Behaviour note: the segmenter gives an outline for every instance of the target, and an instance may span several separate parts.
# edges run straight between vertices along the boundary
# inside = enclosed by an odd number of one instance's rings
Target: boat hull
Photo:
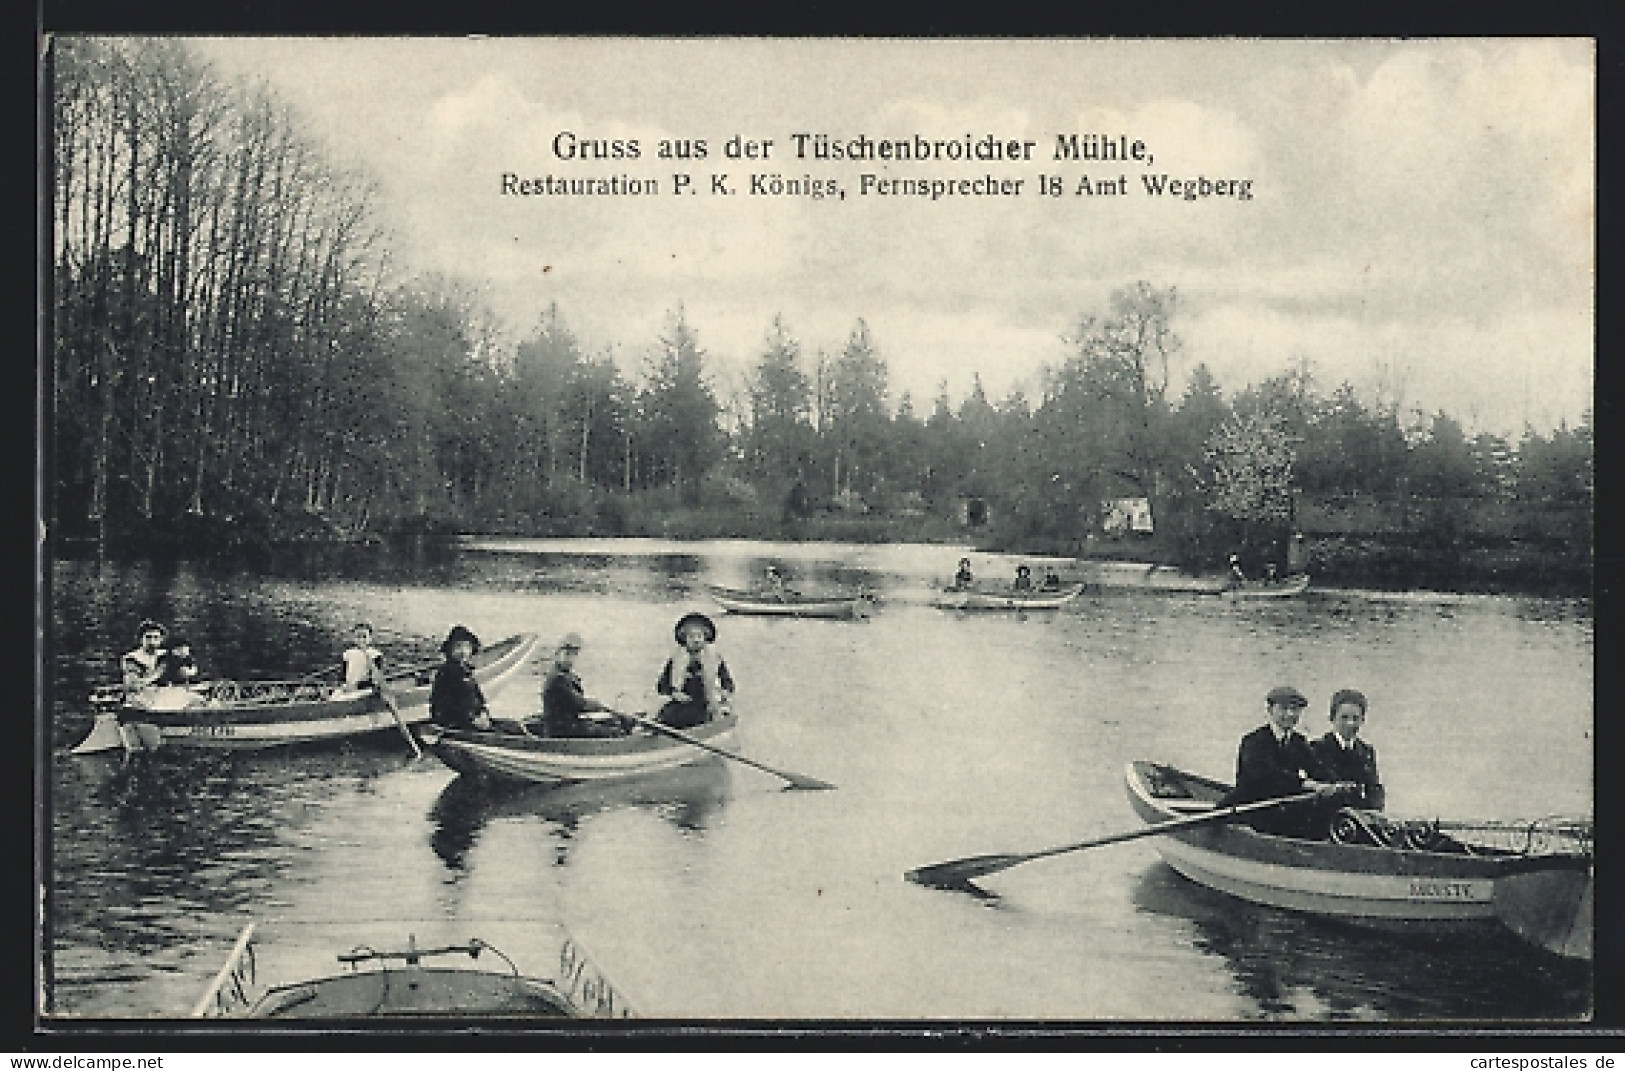
[[[1253,599],[1293,597],[1303,593],[1310,586],[1310,578],[1308,574],[1299,574],[1277,581],[1258,580],[1233,582],[1225,591],[1232,599]]]
[[[1059,609],[1077,597],[1085,589],[1083,584],[1075,584],[1061,592],[1024,594],[980,591],[964,591],[944,590],[933,601],[933,605],[943,609],[961,610],[1012,611],[1045,610]]]
[[[248,750],[355,737],[382,731],[398,731],[395,716],[383,699],[374,693],[347,696],[334,692],[336,697],[284,702],[205,702],[170,710],[128,705],[114,713],[98,715],[90,736],[73,750],[81,754],[103,749],[109,739],[128,750],[152,750],[159,747],[218,750]],[[495,688],[522,669],[536,648],[537,636],[527,634],[508,638],[483,650],[476,658],[476,676],[483,688]],[[428,721],[429,675],[421,673],[389,687],[403,722],[410,725]]]
[[[501,733],[447,731],[429,740],[430,748],[449,767],[465,774],[540,784],[556,784],[630,777],[692,764],[707,759],[713,753],[664,735],[640,732],[624,737],[598,738],[547,738]],[[737,716],[731,713],[684,732],[712,746],[721,746],[730,740],[737,725]]]
[[[712,587],[708,591],[713,600],[728,613],[744,615],[810,618],[849,619],[867,616],[868,601],[860,596],[822,599],[802,597],[788,597],[784,600],[755,593]]]
[[[1497,922],[1560,955],[1589,959],[1591,859],[1581,855],[1459,854],[1296,839],[1263,834],[1239,823],[1207,825],[1175,831],[1158,838],[1157,849],[1171,868],[1192,881],[1250,902],[1337,919],[1412,927],[1455,926]],[[1130,804],[1148,825],[1202,812],[1227,790],[1227,785],[1155,763],[1131,762],[1125,778]]]

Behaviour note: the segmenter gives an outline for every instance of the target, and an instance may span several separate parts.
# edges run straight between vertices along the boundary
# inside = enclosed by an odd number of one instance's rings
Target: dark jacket
[[[1310,750],[1327,781],[1351,782],[1358,786],[1353,792],[1340,793],[1336,800],[1337,805],[1382,811],[1385,805],[1385,790],[1380,782],[1374,748],[1362,739],[1356,737],[1351,748],[1344,748],[1334,732],[1330,732],[1310,743]]]
[[[715,713],[707,708],[704,669],[690,661],[680,672],[674,665],[675,659],[667,659],[656,687],[658,694],[667,695],[682,692],[690,698],[688,702],[668,701],[657,715],[659,721],[675,728],[690,728],[703,724]],[[723,693],[732,693],[736,687],[725,660],[717,658],[718,681]]]
[[[585,695],[580,679],[574,672],[561,672],[556,669],[551,670],[544,686],[542,696],[543,705],[542,728],[544,735],[552,737],[587,737],[624,735],[617,725],[603,723],[582,717],[585,712],[602,710],[603,706]]]
[[[432,723],[446,728],[467,730],[474,728],[474,718],[486,710],[486,701],[471,665],[449,660],[436,670],[430,693],[430,711]]]
[[[189,684],[197,679],[197,666],[190,654],[184,657],[171,652],[167,652],[158,659],[157,675],[153,683],[160,686]]]
[[[1235,786],[1220,802],[1220,807],[1256,802],[1302,793],[1304,779],[1325,780],[1324,775],[1304,736],[1292,730],[1279,743],[1271,726],[1266,723],[1242,737],[1238,752]],[[1258,831],[1283,836],[1305,837],[1313,834],[1315,810],[1311,801],[1245,815],[1242,820]]]

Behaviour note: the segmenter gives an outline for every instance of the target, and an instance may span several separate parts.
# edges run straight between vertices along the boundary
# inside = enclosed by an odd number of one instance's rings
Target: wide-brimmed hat
[[[481,648],[481,642],[475,634],[463,625],[459,624],[452,628],[440,648],[443,653],[449,653],[452,646],[459,641],[468,641],[472,646],[473,652],[477,654]]]
[[[683,632],[688,625],[697,623],[702,626],[705,631],[707,642],[714,642],[717,636],[717,629],[712,620],[703,613],[695,612],[690,612],[681,617],[674,627],[674,637],[679,644],[683,643]]]
[[[563,635],[555,645],[554,650],[557,651],[567,648],[579,651],[583,645],[583,638],[578,632],[570,631]]]

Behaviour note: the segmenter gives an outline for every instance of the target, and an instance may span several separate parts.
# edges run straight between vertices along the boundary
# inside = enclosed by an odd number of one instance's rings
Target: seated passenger
[[[1033,591],[1033,586],[1030,567],[1025,564],[1018,566],[1017,573],[1013,586],[1015,591],[1024,593]]]
[[[953,588],[960,590],[967,590],[974,584],[970,558],[961,558],[958,564],[958,568],[953,581]]]
[[[734,689],[734,682],[724,660],[711,645],[718,635],[714,623],[704,614],[695,612],[684,615],[675,625],[674,636],[680,646],[665,663],[656,690],[669,698],[657,715],[659,721],[674,728],[692,728],[724,712]]]
[[[188,640],[177,636],[169,644],[167,651],[159,657],[156,675],[152,683],[157,686],[189,685],[196,681],[200,671],[191,654]]]
[[[1052,567],[1046,571],[1046,573],[1040,585],[1041,590],[1047,592],[1055,592],[1062,590],[1062,582],[1057,572]]]
[[[610,737],[626,735],[626,729],[618,722],[586,717],[589,713],[608,712],[609,708],[602,703],[585,695],[581,681],[574,671],[574,662],[582,647],[582,639],[578,633],[570,632],[560,639],[554,653],[554,662],[545,679],[542,694],[541,735],[552,737]],[[529,729],[536,723],[528,722],[525,727]]]
[[[363,622],[355,625],[352,634],[352,645],[344,651],[342,656],[343,674],[343,688],[347,691],[375,691],[381,688],[383,683],[382,653],[373,646],[373,629],[369,623]]]
[[[799,595],[799,592],[789,588],[777,567],[770,565],[765,569],[765,589],[767,593],[782,599]]]
[[[1296,688],[1284,686],[1274,688],[1267,694],[1267,723],[1246,734],[1239,744],[1235,785],[1215,806],[1222,808],[1311,792],[1328,799],[1339,790],[1325,778],[1306,738],[1294,730],[1308,701]],[[1258,831],[1279,836],[1310,837],[1315,834],[1316,800],[1252,812],[1241,819]]]
[[[430,715],[433,723],[444,728],[462,730],[489,730],[491,726],[487,705],[475,673],[472,659],[480,648],[480,642],[475,634],[462,625],[455,625],[441,646],[446,661],[436,670],[430,693]]]
[[[1311,742],[1310,750],[1327,778],[1337,783],[1338,792],[1323,809],[1326,829],[1337,807],[1350,807],[1381,811],[1385,805],[1385,790],[1379,779],[1374,748],[1358,736],[1366,718],[1367,700],[1363,693],[1352,689],[1342,689],[1332,696],[1329,716],[1332,728],[1323,736]]]
[[[1247,582],[1247,578],[1240,565],[1239,557],[1235,554],[1230,554],[1228,562],[1232,581],[1240,582]]]
[[[147,619],[141,623],[138,634],[139,640],[138,648],[123,655],[120,664],[123,685],[127,695],[132,694],[155,683],[159,672],[159,659],[164,653],[163,644],[168,632],[161,624]]]

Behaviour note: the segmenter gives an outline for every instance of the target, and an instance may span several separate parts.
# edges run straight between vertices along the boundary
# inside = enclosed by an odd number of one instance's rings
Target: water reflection
[[[598,814],[624,808],[643,808],[665,819],[684,834],[704,833],[731,793],[731,776],[725,760],[713,756],[686,766],[607,781],[580,782],[555,786],[518,784],[464,775],[454,778],[437,797],[428,815],[433,825],[431,847],[447,868],[458,873],[468,870],[468,858],[483,828],[492,820],[541,821],[555,826],[558,838],[555,862],[562,866],[568,862],[569,847],[583,820]]]
[[[1552,1019],[1585,1017],[1591,1008],[1589,967],[1531,949],[1493,924],[1447,932],[1390,932],[1252,904],[1186,880],[1164,862],[1149,866],[1133,890],[1133,904],[1142,912],[1190,921],[1196,949],[1225,959],[1242,993],[1268,1018],[1357,1019],[1489,1018]]]

